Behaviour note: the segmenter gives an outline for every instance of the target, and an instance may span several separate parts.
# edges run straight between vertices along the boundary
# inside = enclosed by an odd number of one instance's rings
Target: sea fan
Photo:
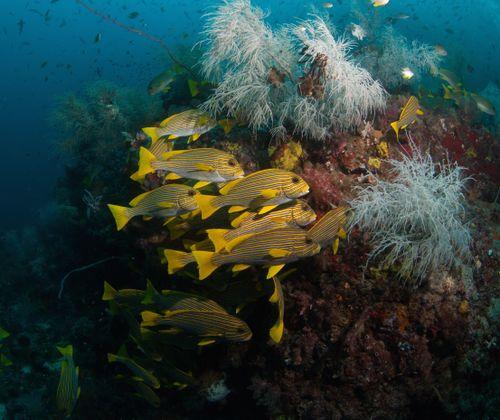
[[[404,155],[402,160],[390,160],[393,178],[390,182],[378,178],[375,185],[362,188],[357,198],[350,203],[354,211],[352,226],[357,226],[370,233],[374,248],[370,255],[370,259],[381,255],[384,264],[393,265],[398,263],[400,276],[407,279],[413,277],[418,283],[428,274],[439,269],[457,266],[470,257],[469,249],[471,238],[468,226],[464,221],[463,190],[467,179],[462,176],[462,168],[454,164],[446,163],[435,165],[430,155],[421,153],[413,146],[412,157]]]

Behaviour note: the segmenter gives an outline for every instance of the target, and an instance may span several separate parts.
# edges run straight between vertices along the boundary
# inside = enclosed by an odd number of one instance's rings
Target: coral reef
[[[399,274],[404,278],[413,278],[420,280],[426,275],[443,268],[456,267],[470,256],[470,234],[464,217],[463,194],[466,180],[462,174],[462,168],[448,163],[436,165],[428,154],[421,153],[414,145],[411,150],[412,156],[403,155],[401,160],[390,160],[392,179],[388,181],[377,179],[375,184],[359,190],[359,196],[350,202],[354,212],[352,223],[370,234],[374,248],[370,254],[370,258],[381,256],[385,265],[389,266],[398,265]]]
[[[300,136],[321,139],[326,138],[332,128],[336,130],[348,130],[354,128],[364,120],[384,109],[387,95],[383,87],[371,77],[369,73],[354,62],[348,54],[352,44],[342,37],[334,37],[333,31],[321,17],[317,16],[296,25],[289,25],[273,32],[264,22],[264,12],[252,6],[248,0],[239,0],[231,2],[227,1],[210,15],[204,32],[207,49],[202,62],[205,75],[220,82],[212,95],[202,106],[215,116],[223,113],[248,123],[252,129],[268,128],[274,136],[283,137],[288,125],[292,125],[292,132]]]

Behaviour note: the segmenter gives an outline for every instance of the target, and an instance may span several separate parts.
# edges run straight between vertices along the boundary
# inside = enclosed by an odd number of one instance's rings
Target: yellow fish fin
[[[393,129],[395,131],[398,141],[399,139],[399,121],[395,121],[390,124]]]
[[[197,169],[201,171],[208,171],[212,172],[215,171],[215,167],[214,167],[210,165],[201,163],[198,163],[195,165],[196,169]]]
[[[278,287],[276,283],[276,281],[274,284],[275,288],[273,293],[269,299],[269,302],[274,303],[278,302],[279,298],[279,292]],[[274,282],[274,279],[273,280]]]
[[[196,194],[195,198],[201,211],[202,219],[206,219],[220,208],[214,204],[216,196],[199,194]]]
[[[176,135],[172,134],[173,135],[169,135],[168,138],[169,140],[173,140],[178,138],[180,136]]]
[[[159,138],[158,129],[157,127],[146,127],[142,128],[142,130],[145,134],[151,138],[151,144],[154,145]]]
[[[268,200],[276,197],[279,193],[279,191],[274,189],[265,189],[260,192],[259,197],[261,197],[263,199]]]
[[[186,252],[169,249],[164,250],[164,254],[167,260],[168,270],[168,274],[172,275],[173,274],[186,266],[191,261],[189,253]]]
[[[147,215],[143,216],[143,221],[149,221],[153,219],[153,217],[151,216],[145,216]]]
[[[280,258],[288,256],[291,254],[291,251],[290,251],[283,249],[277,249],[272,248],[274,249],[270,249],[268,253],[271,257],[276,258]]]
[[[416,111],[417,115],[424,115],[424,114],[423,110],[419,109]]]
[[[200,209],[196,209],[196,210],[182,214],[179,216],[181,219],[186,220],[193,217],[194,217],[201,213]]]
[[[212,344],[216,342],[216,340],[214,339],[202,339],[202,340],[198,342],[198,346],[204,346]]]
[[[336,237],[333,243],[332,248],[333,254],[336,255],[338,251],[339,243],[339,237]]]
[[[195,81],[191,79],[188,79],[187,84],[188,82],[188,87],[190,91],[192,97],[193,97],[197,96],[200,92],[198,86],[198,82]]]
[[[251,267],[251,265],[245,264],[235,264],[232,269],[232,272],[238,272],[242,271]]]
[[[142,181],[145,178],[139,175],[139,171],[135,171],[130,177],[131,180],[138,182]]]
[[[273,265],[269,267],[269,270],[266,279],[270,279],[274,276],[279,273],[279,272],[285,265],[286,264],[281,264],[279,265]]]
[[[198,265],[199,275],[199,280],[203,280],[210,276],[210,275],[220,266],[213,262],[213,258],[216,254],[215,252],[205,251],[193,251],[192,253]]]
[[[270,337],[275,343],[279,343],[281,340],[283,333],[284,329],[284,325],[283,320],[279,319],[278,319],[269,332]]]
[[[342,228],[340,228],[338,232],[338,236],[342,239],[345,239],[347,235],[346,231]]]
[[[173,157],[178,155],[186,153],[189,150],[174,150],[170,151],[162,153],[161,158],[163,160],[168,160]]]
[[[211,182],[209,181],[199,181],[192,187],[195,189],[199,189],[211,184]]]
[[[247,209],[247,207],[245,206],[235,205],[237,206],[231,206],[228,211],[228,213],[232,213],[242,211]]]
[[[247,212],[242,213],[235,218],[231,221],[231,226],[235,228],[239,227],[244,221],[250,217],[251,217],[251,213],[247,211]]]
[[[112,287],[109,283],[105,281],[104,284],[104,289],[102,297],[103,302],[104,301],[109,301],[114,299],[118,293],[117,290]]]
[[[260,215],[265,214],[271,211],[279,205],[270,205],[268,206],[264,206],[259,209],[258,214]]]
[[[159,207],[167,209],[171,208],[175,208],[177,205],[174,203],[166,201],[162,201],[157,204],[158,206]]]
[[[130,209],[126,207],[116,205],[108,204],[108,208],[109,208],[115,220],[116,226],[118,231],[122,229],[129,221],[133,215],[130,214]]]
[[[129,205],[133,207],[140,203],[145,197],[151,193],[151,191],[147,191],[139,195],[132,199],[129,203]]]
[[[160,315],[151,311],[145,311],[141,312],[141,317],[142,319],[141,326],[145,327],[149,326],[153,326],[157,324],[156,323]],[[108,354],[108,359],[111,363],[111,361],[109,358],[110,354]],[[112,361],[116,361],[116,356],[112,355],[114,356],[114,360]]]
[[[171,120],[171,119],[177,115],[178,114],[174,114],[174,115],[168,117],[162,121],[161,121],[159,126],[161,127],[165,127]]]
[[[169,224],[171,222],[177,218],[175,217],[170,217],[168,218],[164,221],[163,226],[165,226]]]
[[[200,135],[200,133],[195,133],[190,137],[191,141],[192,142],[193,142],[199,139]]]
[[[222,188],[219,189],[219,193],[223,195],[225,195],[236,185],[241,181],[241,178],[227,182]]]
[[[229,231],[229,229],[207,229],[206,232],[207,233],[210,240],[213,244],[215,248],[215,251],[218,252],[224,249],[225,249],[227,242],[225,238],[224,237]]]
[[[182,178],[183,177],[172,172],[170,172],[165,176],[165,180],[177,180]]]
[[[58,351],[62,354],[61,355],[69,358],[73,357],[73,347],[71,344],[64,347],[61,347],[57,346]]]
[[[250,237],[254,236],[252,235],[254,234],[244,234],[246,235],[242,235],[229,241],[225,244],[225,249],[229,252],[230,252],[238,245]]]
[[[139,153],[139,168],[137,173],[141,177],[145,177],[147,174],[155,172],[155,170],[152,166],[153,161],[157,160],[156,156],[147,149],[141,146]]]

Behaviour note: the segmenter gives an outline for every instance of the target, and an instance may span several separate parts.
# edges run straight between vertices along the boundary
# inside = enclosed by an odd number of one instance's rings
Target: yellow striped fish
[[[141,312],[142,320],[141,327],[156,327],[167,326],[180,329],[189,334],[195,335],[204,338],[198,345],[204,345],[213,343],[217,341],[241,342],[250,340],[252,333],[247,324],[242,320],[227,313],[208,311],[178,310],[180,311],[167,312],[162,315],[149,311]]]
[[[398,121],[393,122],[389,125],[394,129],[398,140],[399,138],[399,130],[405,128],[409,125],[416,121],[418,115],[422,115],[423,113],[419,108],[419,104],[418,99],[414,96],[410,96],[406,104],[403,108],[400,115]]]
[[[291,204],[273,211],[264,215],[253,213],[241,221],[236,229],[207,229],[206,231],[217,252],[225,249],[229,252],[238,243],[252,235],[270,230],[289,226],[296,227],[300,227],[305,226],[313,222],[316,218],[316,214],[312,208],[303,200],[294,200]]]
[[[268,279],[277,274],[286,264],[297,260],[301,258],[311,256],[317,254],[321,249],[319,245],[313,241],[307,236],[307,232],[299,228],[289,227],[272,230],[254,235],[237,244],[230,252],[192,251],[198,265],[199,273],[199,279],[202,280],[206,278],[220,266],[230,264],[234,265],[232,270],[235,272],[244,270],[252,265],[261,264],[269,266]]]
[[[161,122],[159,127],[146,127],[142,129],[145,134],[152,138],[153,145],[159,138],[168,137],[168,140],[172,140],[181,137],[189,137],[189,141],[195,141],[203,134],[214,128],[218,123],[206,113],[197,109],[191,109],[172,115]]]
[[[312,239],[316,243],[318,243],[322,248],[334,242],[337,237],[342,234],[342,233],[347,221],[347,213],[350,208],[341,206],[329,211],[313,226],[308,231],[308,237]]]
[[[160,383],[158,379],[154,376],[152,372],[142,367],[129,357],[108,353],[108,362],[113,363],[117,362],[122,364],[126,366],[132,373],[136,377],[147,385],[155,389],[160,388]]]
[[[261,207],[258,213],[263,214],[270,211],[279,205],[300,197],[309,192],[309,187],[305,181],[298,175],[289,171],[278,169],[268,169],[258,171],[248,175],[243,178],[232,181],[219,190],[220,196],[197,195],[197,200],[202,213],[202,218],[206,219],[216,211],[222,207],[230,206],[229,213],[246,210],[248,207],[253,209]]]
[[[281,283],[278,277],[274,276],[272,279],[274,284],[275,289],[273,294],[269,300],[272,303],[278,303],[278,319],[269,332],[271,338],[275,343],[279,343],[282,337],[284,329],[284,299],[282,287]]]
[[[141,146],[140,152],[139,169],[134,175],[132,179],[136,180],[136,178],[142,179],[146,174],[159,170],[171,172],[166,178],[170,180],[183,178],[192,179],[200,181],[194,187],[199,188],[214,182],[225,182],[244,177],[244,172],[237,160],[230,154],[220,150],[212,148],[202,148],[183,150],[177,150],[164,153],[161,158],[157,158],[154,154]]]
[[[129,203],[133,207],[127,207],[109,204],[108,206],[115,219],[117,230],[121,230],[129,221],[132,218],[136,216],[163,217],[170,217],[190,212],[198,208],[196,197],[199,193],[194,189],[188,186],[180,184],[168,184],[142,194],[136,197]]]
[[[79,375],[79,368],[75,366],[73,355],[73,348],[71,344],[65,347],[56,347],[62,356],[60,377],[56,393],[56,401],[57,409],[69,417],[73,411],[79,397],[81,391],[78,385]]]

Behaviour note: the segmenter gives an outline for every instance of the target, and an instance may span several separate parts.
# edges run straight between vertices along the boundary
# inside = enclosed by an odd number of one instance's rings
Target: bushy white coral
[[[469,249],[471,238],[468,226],[464,220],[463,191],[466,180],[463,176],[462,168],[454,164],[446,163],[435,165],[430,155],[421,153],[413,146],[412,156],[404,156],[401,161],[391,160],[393,178],[389,182],[378,178],[376,184],[361,189],[357,198],[350,203],[354,211],[351,226],[359,226],[362,230],[370,233],[374,248],[370,255],[370,259],[381,255],[384,264],[399,266],[399,274],[406,279],[412,278],[418,282],[427,274],[436,270],[456,266],[470,256]]]
[[[374,56],[372,51],[367,51],[362,58],[362,62],[370,71],[374,75],[378,78],[387,89],[394,89],[406,83],[412,83],[419,80],[427,73],[431,73],[435,74],[442,59],[434,47],[414,40],[410,43],[404,36],[395,33],[394,28],[390,27],[385,30],[380,38],[380,55]],[[401,70],[406,67],[410,68],[414,75],[412,79],[408,80],[403,79],[401,75]]]
[[[203,71],[207,77],[219,82],[213,94],[202,107],[215,115],[223,113],[247,122],[254,129],[268,128],[274,134],[282,137],[286,125],[291,125],[299,135],[321,139],[325,138],[331,129],[342,130],[352,129],[378,111],[384,109],[387,95],[380,83],[373,80],[368,71],[353,62],[349,54],[351,43],[342,37],[335,38],[325,21],[317,16],[296,25],[287,26],[274,31],[264,23],[265,14],[260,9],[252,7],[248,0],[226,1],[209,15],[203,43],[208,47],[202,61]],[[315,59],[320,55],[326,58],[326,66],[321,68],[322,95],[305,95],[297,89],[301,79],[316,64]]]

